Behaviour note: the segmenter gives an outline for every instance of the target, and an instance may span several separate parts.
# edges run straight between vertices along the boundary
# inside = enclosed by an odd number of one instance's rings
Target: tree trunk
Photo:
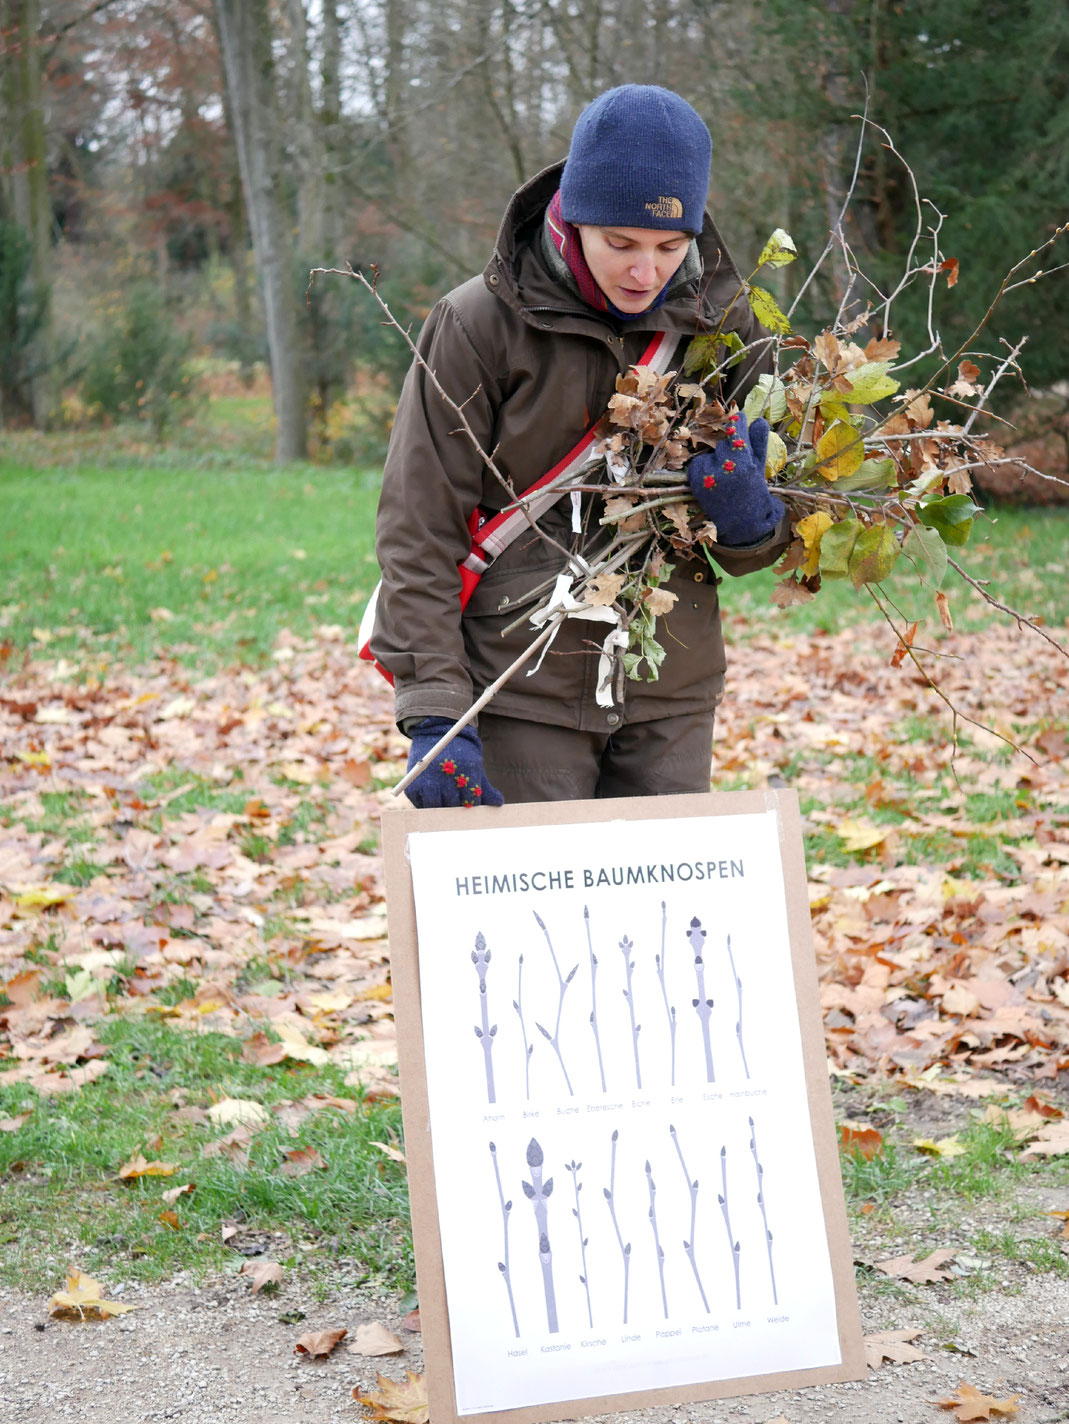
[[[267,0],[215,0],[236,145],[263,293],[275,411],[277,420],[276,459],[280,462],[302,459],[306,453],[307,414],[301,355],[298,343],[296,294],[289,217],[284,208],[270,20]]]
[[[28,306],[37,311],[35,336],[25,349],[25,364],[16,382],[5,381],[4,409],[0,410],[0,422],[29,418],[36,427],[47,425],[53,402],[51,306],[50,301],[52,274],[51,211],[49,195],[41,85],[40,17],[38,0],[0,0],[0,67],[3,107],[0,129],[0,215],[22,228],[29,246]]]

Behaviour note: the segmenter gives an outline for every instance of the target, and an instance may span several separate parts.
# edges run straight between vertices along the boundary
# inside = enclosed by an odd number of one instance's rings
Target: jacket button
[[[492,287],[498,285],[499,279],[496,274],[491,274],[489,277],[489,282]]]
[[[606,719],[608,726],[615,726],[619,723],[620,719],[619,715],[615,713],[609,713]]]
[[[704,571],[698,569],[693,576],[693,581],[700,583],[705,581],[705,576]]]
[[[510,603],[510,597],[506,595],[499,600],[498,608],[502,609],[506,608]]]

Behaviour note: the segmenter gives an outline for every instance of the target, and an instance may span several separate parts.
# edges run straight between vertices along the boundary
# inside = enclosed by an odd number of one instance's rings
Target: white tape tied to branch
[[[528,670],[526,676],[531,676],[538,671],[564,620],[570,618],[609,623],[613,625],[602,644],[599,660],[596,698],[598,707],[609,707],[613,706],[612,687],[612,671],[615,651],[626,648],[628,640],[619,612],[608,606],[591,606],[579,602],[570,591],[575,574],[563,571],[557,578],[552,594],[546,605],[536,611],[530,618],[531,625],[537,629],[543,627],[552,617],[557,619],[556,627],[544,646],[534,667]]]

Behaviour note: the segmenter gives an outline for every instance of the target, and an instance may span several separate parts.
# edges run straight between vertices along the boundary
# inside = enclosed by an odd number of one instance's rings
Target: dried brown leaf
[[[376,1424],[429,1424],[429,1414],[424,1376],[407,1370],[404,1383],[399,1383],[377,1373],[377,1390],[362,1394],[359,1385],[352,1390],[353,1397],[371,1411],[370,1418]]]

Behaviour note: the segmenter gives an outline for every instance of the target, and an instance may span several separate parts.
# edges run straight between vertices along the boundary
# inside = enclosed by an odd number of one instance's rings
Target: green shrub
[[[161,292],[155,284],[141,279],[128,288],[123,303],[111,313],[90,354],[82,387],[84,403],[98,414],[113,419],[131,417],[148,421],[159,439],[169,424],[187,411],[196,392],[190,366],[191,340],[176,327]]]

